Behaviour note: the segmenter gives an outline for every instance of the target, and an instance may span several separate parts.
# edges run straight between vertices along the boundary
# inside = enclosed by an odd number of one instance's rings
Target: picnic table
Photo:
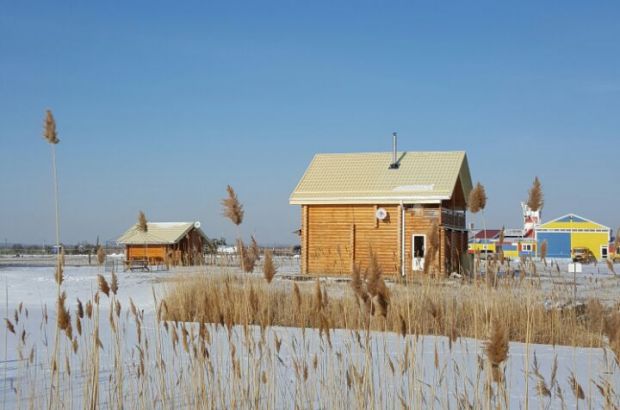
[[[125,270],[131,270],[132,272],[137,270],[144,271],[150,271],[149,266],[148,260],[138,259],[131,259],[133,260],[125,261]]]

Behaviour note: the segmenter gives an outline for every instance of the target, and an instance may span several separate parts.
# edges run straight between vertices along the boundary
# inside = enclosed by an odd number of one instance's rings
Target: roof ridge
[[[397,150],[397,153],[420,154],[465,154],[467,151],[463,150],[405,150]],[[316,153],[315,156],[330,155],[374,155],[380,154],[385,155],[392,155],[392,151],[360,151],[356,152],[324,152]]]

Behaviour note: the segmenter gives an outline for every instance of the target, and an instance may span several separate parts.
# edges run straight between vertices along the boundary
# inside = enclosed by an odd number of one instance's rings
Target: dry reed
[[[487,201],[487,197],[485,189],[483,185],[479,181],[475,186],[470,192],[468,200],[468,207],[471,213],[477,213],[480,211],[485,209]]]
[[[500,366],[508,357],[509,344],[508,331],[501,320],[497,318],[495,318],[492,323],[491,331],[491,335],[485,346],[485,351],[492,368],[492,374],[494,382],[499,382],[503,381],[503,374],[500,368]]]
[[[139,231],[143,232],[147,232],[148,230],[148,222],[145,215],[143,211],[139,211],[138,220],[137,226]]]
[[[43,135],[47,142],[51,144],[58,144],[59,140],[57,136],[56,123],[51,110],[46,110],[46,114],[44,122],[44,130]]]
[[[96,254],[98,263],[99,265],[103,265],[105,263],[106,255],[106,254],[102,246],[100,244],[98,247],[97,245],[97,250]]]
[[[547,262],[546,260],[548,249],[548,243],[546,239],[544,240],[543,240],[540,246],[540,257],[543,262],[545,266],[547,266]]]
[[[222,200],[223,210],[223,215],[231,220],[234,224],[238,226],[243,222],[244,212],[242,204],[240,203],[234,190],[229,184],[227,187],[227,192],[228,196]]]
[[[118,278],[114,270],[112,270],[111,274],[110,289],[112,293],[117,294],[119,286],[118,285]]]
[[[536,176],[530,189],[528,193],[528,197],[527,204],[529,208],[533,211],[538,211],[542,209],[544,205],[544,197],[541,184],[538,176]]]
[[[100,274],[97,275],[98,282],[98,286],[99,290],[107,296],[109,297],[110,289],[109,285],[104,276]]]
[[[489,329],[489,317],[501,317],[509,331],[509,340],[523,342],[529,331],[531,343],[560,344],[593,347],[602,347],[605,342],[601,335],[600,326],[589,320],[583,320],[582,314],[576,310],[550,309],[546,307],[547,295],[539,289],[528,287],[515,291],[513,282],[498,281],[495,289],[471,286],[467,290],[446,288],[441,286],[387,285],[381,275],[373,279],[357,270],[350,284],[351,291],[324,302],[326,295],[318,279],[312,285],[282,282],[283,286],[269,289],[263,279],[238,276],[181,276],[169,286],[165,297],[168,307],[165,318],[177,321],[198,321],[208,323],[258,324],[269,323],[275,326],[296,327],[318,327],[317,312],[322,312],[329,321],[331,328],[356,329],[367,329],[369,313],[384,315],[385,321],[371,323],[373,329],[402,333],[402,316],[408,324],[408,332],[418,334],[440,334],[452,337],[479,337],[481,329]],[[264,305],[257,313],[250,309],[249,285],[257,298]],[[227,297],[221,298],[223,288]],[[267,310],[272,315],[267,320]],[[593,314],[586,308],[586,315]],[[367,283],[371,283],[372,295]],[[523,313],[529,310],[529,318]]]
[[[271,250],[267,250],[264,255],[263,270],[263,274],[265,279],[267,283],[271,283],[277,272],[277,270],[273,262],[272,252]]]

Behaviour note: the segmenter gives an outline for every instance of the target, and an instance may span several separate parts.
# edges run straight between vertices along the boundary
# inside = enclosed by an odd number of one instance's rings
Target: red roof
[[[501,231],[502,230],[496,229],[489,229],[485,230],[481,230],[476,233],[474,237],[474,239],[479,240],[490,239],[494,239],[498,237]]]

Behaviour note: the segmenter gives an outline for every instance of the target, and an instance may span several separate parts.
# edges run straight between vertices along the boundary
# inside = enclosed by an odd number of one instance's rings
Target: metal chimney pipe
[[[393,148],[392,157],[392,161],[390,165],[390,169],[396,169],[398,168],[397,155],[397,133],[393,131],[392,136]]]

